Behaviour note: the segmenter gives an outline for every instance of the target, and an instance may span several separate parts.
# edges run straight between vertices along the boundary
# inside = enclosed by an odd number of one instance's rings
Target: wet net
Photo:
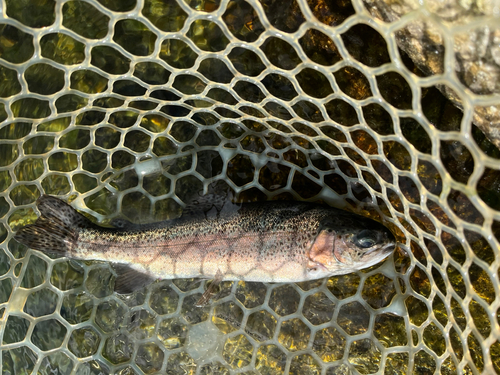
[[[499,248],[500,232],[500,152],[472,122],[477,111],[498,102],[498,95],[481,95],[470,88],[476,78],[458,74],[453,48],[458,35],[469,32],[470,26],[443,23],[423,5],[387,22],[372,15],[374,3],[358,1],[293,1],[101,0],[97,1],[7,0],[0,1],[0,300],[1,369],[3,374],[357,374],[500,374]],[[299,284],[224,283],[209,306],[194,308],[207,283],[194,280],[162,281],[128,297],[112,294],[114,275],[107,264],[55,258],[21,246],[12,238],[16,229],[37,219],[36,200],[42,193],[59,196],[96,221],[105,224],[117,216],[141,223],[175,218],[195,196],[215,190],[233,190],[239,202],[281,199],[319,201],[387,222],[402,245],[386,262],[359,273]],[[428,18],[434,20],[434,33],[419,62],[411,59],[399,43],[409,28]],[[461,110],[449,100],[451,91],[460,101]],[[478,16],[476,28],[492,21]]]

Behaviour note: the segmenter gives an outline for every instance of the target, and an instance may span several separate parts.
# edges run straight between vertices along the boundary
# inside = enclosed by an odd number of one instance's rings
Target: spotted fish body
[[[93,224],[62,201],[54,197],[44,196],[37,201],[41,216],[34,224],[21,228],[15,236],[18,241],[38,250],[61,253],[70,258],[113,262],[117,269],[128,270],[127,275],[133,280],[133,273],[152,279],[191,278],[214,278],[218,273],[225,280],[236,280],[270,282],[296,282],[349,273],[376,264],[385,258],[395,247],[394,237],[385,227],[373,221],[351,213],[308,203],[288,202],[272,202],[244,204],[237,209],[196,213],[162,223],[145,226],[126,224],[114,229],[104,228]]]

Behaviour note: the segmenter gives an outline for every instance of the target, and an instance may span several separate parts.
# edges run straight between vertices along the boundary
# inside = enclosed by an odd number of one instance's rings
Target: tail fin
[[[45,252],[56,253],[63,255],[70,253],[78,238],[79,229],[91,226],[91,222],[82,215],[77,212],[65,202],[57,198],[44,195],[37,200],[37,206],[41,215],[35,223],[24,227],[18,230],[14,238],[19,242],[31,248]]]

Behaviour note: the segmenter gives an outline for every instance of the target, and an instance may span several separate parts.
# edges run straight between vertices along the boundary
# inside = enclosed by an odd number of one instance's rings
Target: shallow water
[[[50,373],[69,374],[311,374],[500,373],[498,275],[500,228],[499,152],[471,122],[472,112],[482,101],[465,93],[465,110],[458,109],[440,93],[437,82],[462,87],[451,74],[426,77],[395,44],[392,25],[373,20],[361,1],[331,3],[294,1],[285,6],[276,2],[145,2],[104,0],[97,2],[36,3],[26,12],[11,2],[5,2],[6,16],[0,23],[0,74],[5,78],[0,93],[0,302],[1,367],[6,374]],[[383,263],[359,273],[311,282],[285,285],[225,281],[209,306],[194,308],[207,283],[196,280],[161,281],[129,297],[112,294],[114,274],[107,264],[55,258],[27,249],[12,239],[15,230],[36,220],[35,200],[42,194],[59,195],[94,221],[107,225],[115,216],[142,223],[178,217],[186,203],[205,191],[233,191],[237,202],[285,199],[317,201],[343,208],[386,222],[401,243],[396,252]],[[444,37],[452,40],[454,31],[443,26]]]

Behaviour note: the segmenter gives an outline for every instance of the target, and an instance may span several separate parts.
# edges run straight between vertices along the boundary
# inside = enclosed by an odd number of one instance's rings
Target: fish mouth
[[[396,244],[392,243],[388,243],[380,249],[384,254],[391,253],[393,252],[396,246]]]
[[[375,247],[364,253],[363,256],[365,256],[371,254],[375,252],[379,252],[384,255],[391,253],[394,251],[396,245],[392,243],[389,243],[381,247]]]

